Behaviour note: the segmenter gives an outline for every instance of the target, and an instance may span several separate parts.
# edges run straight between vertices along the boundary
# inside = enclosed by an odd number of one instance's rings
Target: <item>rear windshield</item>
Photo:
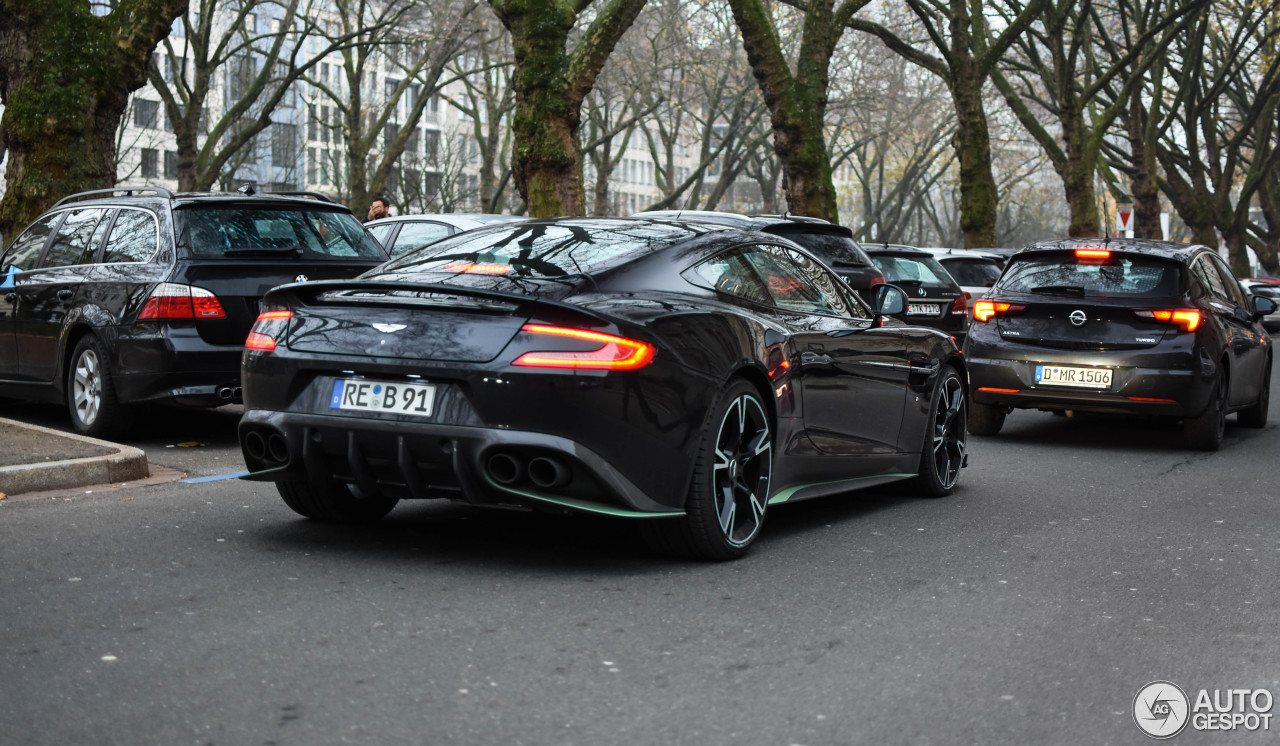
[[[387,255],[350,213],[300,209],[213,208],[201,207],[175,211],[178,221],[179,243],[186,246],[191,255],[202,258],[225,258],[296,256],[311,259],[348,259],[355,258],[384,259]]]
[[[597,225],[523,222],[455,234],[398,258],[385,268],[390,272],[411,272],[434,271],[450,273],[477,273],[550,278],[593,273],[624,264],[676,239],[690,237],[689,228],[643,222],[601,220]]]
[[[803,247],[829,265],[837,264],[866,266],[868,262],[863,257],[852,239],[845,236],[817,233],[774,232]]]
[[[957,258],[946,260],[941,262],[950,275],[962,286],[973,286],[990,287],[999,279],[1001,272],[1000,266],[994,261],[982,259]]]
[[[999,290],[1009,292],[1080,297],[1153,297],[1178,295],[1180,284],[1180,264],[1152,257],[1113,255],[1105,261],[1078,259],[1072,254],[1014,257],[999,284]]]
[[[902,284],[954,285],[950,276],[932,256],[875,255],[872,260],[883,273],[887,283]]]

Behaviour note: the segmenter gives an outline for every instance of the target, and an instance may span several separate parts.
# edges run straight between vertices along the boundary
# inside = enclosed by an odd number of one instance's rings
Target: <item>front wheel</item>
[[[916,492],[928,497],[941,497],[950,494],[959,479],[960,470],[965,466],[967,441],[966,430],[968,410],[964,383],[957,371],[947,365],[942,371],[932,396],[929,417],[919,465],[919,475],[909,484]]]
[[[132,425],[134,409],[119,402],[110,368],[108,354],[103,344],[94,335],[86,335],[79,340],[73,351],[70,368],[67,373],[65,393],[73,427],[80,433],[94,438],[113,439],[124,435]]]
[[[773,458],[773,432],[770,417],[756,389],[745,380],[736,379],[724,390],[713,408],[708,428],[703,434],[686,500],[686,516],[674,519],[652,519],[641,524],[642,535],[653,548],[663,553],[714,560],[734,559],[743,555],[758,535],[763,524],[769,495]]]
[[[383,518],[400,500],[376,494],[366,497],[358,497],[347,484],[335,481],[317,485],[304,480],[276,481],[277,490],[284,502],[299,515],[324,522],[354,524],[371,523]]]

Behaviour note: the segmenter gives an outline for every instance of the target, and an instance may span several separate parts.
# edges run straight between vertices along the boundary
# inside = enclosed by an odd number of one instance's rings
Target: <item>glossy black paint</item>
[[[749,381],[768,405],[777,431],[771,501],[782,502],[912,477],[920,460],[931,393],[942,365],[966,369],[953,340],[931,329],[887,325],[858,304],[859,319],[792,312],[693,284],[687,278],[690,267],[745,246],[773,246],[803,252],[775,236],[697,223],[582,219],[545,224],[576,225],[597,235],[642,224],[661,234],[646,254],[591,274],[545,279],[415,270],[415,260],[438,247],[411,254],[355,281],[283,286],[265,296],[266,307],[292,311],[286,335],[273,352],[245,351],[243,372],[246,413],[239,427],[251,480],[337,480],[403,498],[443,497],[481,503],[509,503],[637,517],[680,514],[711,405],[734,377]],[[588,329],[650,343],[658,350],[652,364],[635,371],[571,371],[514,367],[511,361],[546,344],[519,328],[529,322]],[[428,381],[438,386],[437,413],[426,419],[394,412],[341,412],[330,408],[335,381],[344,377],[395,382]],[[497,483],[486,466],[494,454],[511,454],[522,460],[549,454],[570,463],[575,481],[558,491]],[[287,462],[262,457],[258,443],[280,433],[289,449]],[[496,240],[540,224],[536,222],[485,230]],[[416,293],[417,304],[386,298],[387,292]],[[860,304],[837,280],[832,283],[846,303]]]
[[[962,346],[968,323],[967,304],[962,304],[957,311],[957,300],[965,293],[930,253],[909,246],[880,244],[866,248],[867,253],[884,273],[887,282],[896,283],[906,292],[911,303],[938,305],[938,314],[910,314],[904,317],[910,323],[937,329],[954,337]],[[885,261],[892,261],[895,256],[939,268],[939,281],[910,281],[893,276],[891,272],[885,271]]]
[[[1028,408],[1184,417],[1200,415],[1209,405],[1213,378],[1222,371],[1228,386],[1227,412],[1252,407],[1270,381],[1264,376],[1272,357],[1272,343],[1257,314],[1217,253],[1203,246],[1128,239],[1074,239],[1033,245],[1014,255],[1004,276],[987,294],[991,300],[1025,304],[1028,309],[1019,315],[972,323],[964,350],[970,369],[973,402],[1005,408]],[[1106,248],[1115,256],[1154,257],[1174,264],[1176,283],[1166,295],[1138,299],[1121,297],[1072,298],[1009,291],[1007,278],[1020,260],[1071,255],[1078,248]],[[1112,387],[1104,391],[1035,384],[1036,364],[1111,368]],[[1135,316],[1134,310],[1173,308],[1199,309],[1202,321],[1193,332]],[[1078,328],[1067,319],[1076,310],[1086,319]],[[1216,295],[1201,277],[1220,283],[1221,295]]]

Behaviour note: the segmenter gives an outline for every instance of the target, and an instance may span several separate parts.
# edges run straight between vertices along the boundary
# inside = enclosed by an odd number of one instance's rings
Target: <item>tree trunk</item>
[[[1132,198],[1134,207],[1134,234],[1136,238],[1163,239],[1160,217],[1159,187],[1155,178],[1156,160],[1154,151],[1147,143],[1148,116],[1142,100],[1142,90],[1135,88],[1130,101],[1129,113],[1125,123],[1133,159],[1131,183]]]
[[[954,145],[958,160],[960,191],[960,226],[964,239],[964,248],[991,248],[997,245],[998,188],[991,167],[990,138],[981,90],[983,81],[978,77],[971,58],[957,56],[957,65],[951,91],[957,115],[957,126],[954,138]]]
[[[0,204],[0,234],[11,236],[41,214],[57,199],[78,191],[115,186],[116,135],[130,93],[143,85],[151,52],[168,33],[174,19],[186,9],[187,0],[121,0],[108,16],[92,16],[89,4],[78,0],[0,0],[0,97],[7,105],[0,126],[8,151],[7,190]]]

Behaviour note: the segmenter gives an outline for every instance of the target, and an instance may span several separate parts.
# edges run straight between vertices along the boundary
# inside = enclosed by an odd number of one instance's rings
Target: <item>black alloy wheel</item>
[[[79,433],[96,438],[110,439],[121,436],[129,429],[133,419],[133,408],[122,404],[118,401],[110,368],[108,355],[104,346],[96,337],[90,334],[81,338],[75,346],[67,374],[65,392],[73,426]]]
[[[940,497],[950,494],[957,482],[966,460],[968,405],[965,386],[958,372],[950,366],[943,366],[933,393],[928,423],[919,466],[919,474],[912,482],[912,487],[925,496]]]
[[[1199,416],[1184,418],[1184,439],[1187,446],[1192,449],[1204,451],[1218,451],[1224,436],[1227,403],[1228,399],[1223,366],[1219,364],[1218,369],[1214,377],[1209,401],[1205,409]]]
[[[1267,425],[1269,404],[1269,395],[1271,383],[1272,364],[1269,359],[1263,371],[1258,397],[1253,405],[1237,413],[1237,422],[1243,426],[1253,428],[1263,428]]]
[[[685,504],[686,516],[676,519],[655,519],[641,524],[642,533],[653,548],[663,553],[714,560],[726,560],[743,556],[758,535],[763,524],[770,491],[773,456],[773,431],[770,417],[757,390],[747,380],[735,379],[724,391],[714,409],[709,428],[704,433]]]
[[[334,481],[321,484],[298,480],[276,481],[277,490],[288,507],[305,517],[324,522],[348,524],[371,523],[381,519],[395,507],[400,500],[378,494],[365,497],[357,497],[349,486],[342,482]]]

